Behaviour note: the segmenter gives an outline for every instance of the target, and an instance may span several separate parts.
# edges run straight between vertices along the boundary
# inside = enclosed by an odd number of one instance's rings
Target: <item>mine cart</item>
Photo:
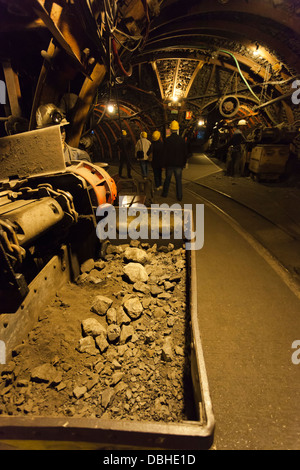
[[[287,162],[290,154],[290,150],[288,145],[259,145],[252,150],[249,168],[250,172],[257,178],[260,179],[275,180],[280,178],[285,172]]]
[[[2,148],[7,148],[6,174],[3,168],[0,197],[1,261],[1,289],[0,338],[1,342],[0,389],[0,449],[209,449],[213,444],[214,420],[198,322],[196,267],[195,251],[186,249],[185,239],[176,237],[177,226],[172,218],[158,223],[158,239],[133,240],[128,230],[127,238],[123,236],[132,221],[119,216],[124,207],[117,207],[114,180],[98,166],[80,162],[65,168],[59,148],[51,171],[37,162],[38,154],[32,161],[30,171],[15,158],[16,148],[10,158],[9,150],[19,145],[18,136],[0,141]],[[116,215],[117,240],[103,240],[99,231],[99,208],[104,204]],[[142,268],[147,270],[146,279],[132,281],[126,270],[133,248],[139,246],[137,254],[148,258],[148,265]],[[59,147],[59,133],[52,129],[27,133],[22,145],[33,155],[31,138],[43,140],[49,131]],[[104,312],[91,305],[93,298],[107,296],[108,288],[112,299]],[[165,340],[170,339],[176,327],[181,339],[179,344],[174,343],[170,351],[164,349]],[[90,318],[100,331],[94,334],[86,323]],[[169,239],[162,239],[162,226],[169,225]],[[146,221],[150,218],[150,209],[146,208]],[[127,298],[133,310],[125,303]],[[103,337],[104,324],[107,329]]]

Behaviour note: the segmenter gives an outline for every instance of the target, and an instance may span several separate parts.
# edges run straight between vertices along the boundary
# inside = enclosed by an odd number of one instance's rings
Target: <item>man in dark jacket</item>
[[[162,196],[167,198],[171,179],[174,172],[176,183],[176,188],[177,200],[180,201],[182,200],[182,171],[185,166],[187,162],[188,155],[187,151],[187,147],[183,138],[178,134],[179,128],[179,124],[177,121],[173,121],[170,126],[171,135],[166,139],[164,149],[164,166],[166,169],[166,178],[164,184]]]
[[[122,172],[124,164],[126,164],[127,168],[127,176],[130,180],[132,178],[131,173],[130,157],[132,153],[132,146],[130,138],[128,138],[126,130],[122,130],[122,134],[121,138],[117,141],[117,143],[120,153],[119,171],[119,175],[122,179]]]
[[[151,163],[153,171],[154,177],[154,181],[156,190],[160,190],[163,188],[162,183],[162,177],[163,157],[164,145],[161,139],[161,133],[158,131],[154,131],[152,137],[152,142],[147,154],[151,159]]]

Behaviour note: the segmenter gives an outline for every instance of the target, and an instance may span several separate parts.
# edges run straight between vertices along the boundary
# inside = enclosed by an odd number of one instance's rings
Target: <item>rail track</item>
[[[232,219],[237,223],[269,252],[284,268],[288,270],[295,279],[300,282],[300,226],[299,232],[292,227],[296,225],[296,222],[287,218],[287,226],[274,220],[255,209],[225,193],[202,183],[193,181],[186,182],[184,190],[189,192],[200,198],[206,203],[212,206],[216,209]]]

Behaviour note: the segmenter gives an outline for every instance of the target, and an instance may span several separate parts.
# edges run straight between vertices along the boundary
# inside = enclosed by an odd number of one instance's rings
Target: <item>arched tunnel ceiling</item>
[[[249,80],[253,82],[273,79],[278,81],[283,80],[300,73],[299,53],[300,49],[300,1],[251,0],[247,1],[223,0],[209,0],[182,2],[174,0],[166,0],[161,3],[161,10],[159,16],[152,22],[146,45],[142,53],[134,58],[135,63],[152,60],[161,86],[163,99],[176,91],[176,85],[167,84],[170,68],[175,67],[171,74],[178,83],[186,83],[195,78],[194,72],[197,65],[193,61],[198,59],[198,65],[205,63],[216,63],[218,67],[226,68],[235,67],[232,57],[226,51],[234,54],[243,70],[248,76]],[[185,85],[185,90],[178,90],[178,95],[186,97],[191,85]],[[188,59],[189,63],[177,60],[175,56]],[[279,93],[283,90],[278,88]]]
[[[299,106],[295,106],[291,101],[292,82],[300,76],[300,0],[115,0],[28,0],[20,1],[0,0],[1,23],[0,28],[0,56],[3,61],[10,54],[15,54],[20,69],[25,76],[25,85],[36,86],[31,113],[31,123],[36,104],[47,100],[57,101],[64,87],[79,95],[80,106],[74,117],[72,143],[78,144],[90,106],[103,104],[108,101],[110,76],[107,54],[103,54],[103,44],[97,44],[97,38],[87,31],[87,18],[74,13],[91,11],[91,6],[101,11],[104,4],[116,5],[119,11],[119,28],[123,30],[119,53],[126,71],[133,67],[133,75],[125,78],[119,88],[123,106],[130,110],[132,119],[127,115],[126,123],[128,127],[134,120],[137,132],[139,119],[148,128],[163,126],[170,117],[171,109],[168,105],[172,97],[177,96],[181,101],[177,108],[179,117],[188,109],[196,116],[211,113],[216,109],[216,104],[226,95],[236,95],[242,104],[236,118],[247,116],[250,125],[274,125],[284,122],[292,124],[300,118]],[[66,60],[61,70],[50,68],[45,61],[38,80],[37,72],[42,66],[41,50],[50,51],[58,46],[62,48],[81,75],[79,81]],[[127,35],[143,34],[144,39],[138,48],[124,47]],[[82,52],[87,45],[95,53],[96,67],[86,66]],[[100,124],[108,129],[109,115]],[[130,86],[140,88],[140,92],[129,91]],[[265,107],[265,103],[275,99],[274,103]],[[112,139],[118,128],[115,132],[107,131]],[[47,72],[52,80],[45,80]],[[54,46],[48,43],[54,37]]]
[[[161,2],[159,15],[152,21],[146,44],[142,52],[133,57],[133,64],[140,64],[151,62],[159,87],[162,100],[168,101],[175,97],[183,100],[186,107],[205,114],[209,108],[209,104],[214,103],[225,94],[237,93],[245,108],[249,105],[249,111],[275,98],[285,94],[289,95],[282,102],[262,108],[260,122],[271,125],[283,122],[292,123],[299,118],[299,110],[293,105],[290,94],[292,81],[297,78],[300,72],[299,52],[300,48],[300,1],[250,0],[246,1],[226,0],[208,0],[183,2],[176,0],[166,0]],[[251,119],[250,124],[258,123],[256,119]],[[245,86],[245,78],[251,88]]]
[[[283,122],[291,124],[300,118],[298,107],[293,105],[291,98],[291,83],[300,75],[300,1],[262,0],[192,0],[185,2],[178,0],[148,1],[153,15],[144,48],[131,56],[130,61],[135,67],[137,82],[144,90],[154,89],[154,81],[142,79],[145,74],[150,74],[149,62],[156,80],[156,97],[161,99],[165,106],[165,120],[172,119],[167,104],[173,108],[177,105],[171,105],[172,98],[176,97],[181,101],[177,116],[183,119],[184,111],[191,110],[195,117],[212,115],[220,99],[224,96],[233,94],[239,98],[241,105],[235,120],[246,117],[250,127],[276,125]],[[262,105],[282,95],[287,95],[285,100],[275,102],[266,107]],[[157,128],[164,121],[160,109],[156,115]],[[140,95],[131,99],[139,107]],[[123,56],[126,62],[126,52]]]
[[[300,2],[296,0],[212,0],[207,0],[183,2],[176,0],[166,0],[161,3],[161,10],[159,15],[152,23],[145,50],[154,50],[166,48],[170,45],[170,40],[174,44],[186,43],[202,45],[212,51],[214,47],[214,40],[218,37],[220,42],[234,42],[245,47],[243,51],[251,54],[251,49],[257,43],[267,48],[269,53],[265,57],[275,64],[278,60],[290,70],[300,72],[299,57],[300,40],[299,36]]]

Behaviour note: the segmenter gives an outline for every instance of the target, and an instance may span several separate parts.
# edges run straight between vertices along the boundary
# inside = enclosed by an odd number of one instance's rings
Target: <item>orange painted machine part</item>
[[[102,168],[98,166],[85,161],[81,161],[77,166],[72,166],[68,168],[68,170],[80,176],[87,181],[87,182],[92,188],[96,197],[98,205],[104,204],[106,203],[113,204],[117,196],[117,188],[115,182],[107,172]]]

